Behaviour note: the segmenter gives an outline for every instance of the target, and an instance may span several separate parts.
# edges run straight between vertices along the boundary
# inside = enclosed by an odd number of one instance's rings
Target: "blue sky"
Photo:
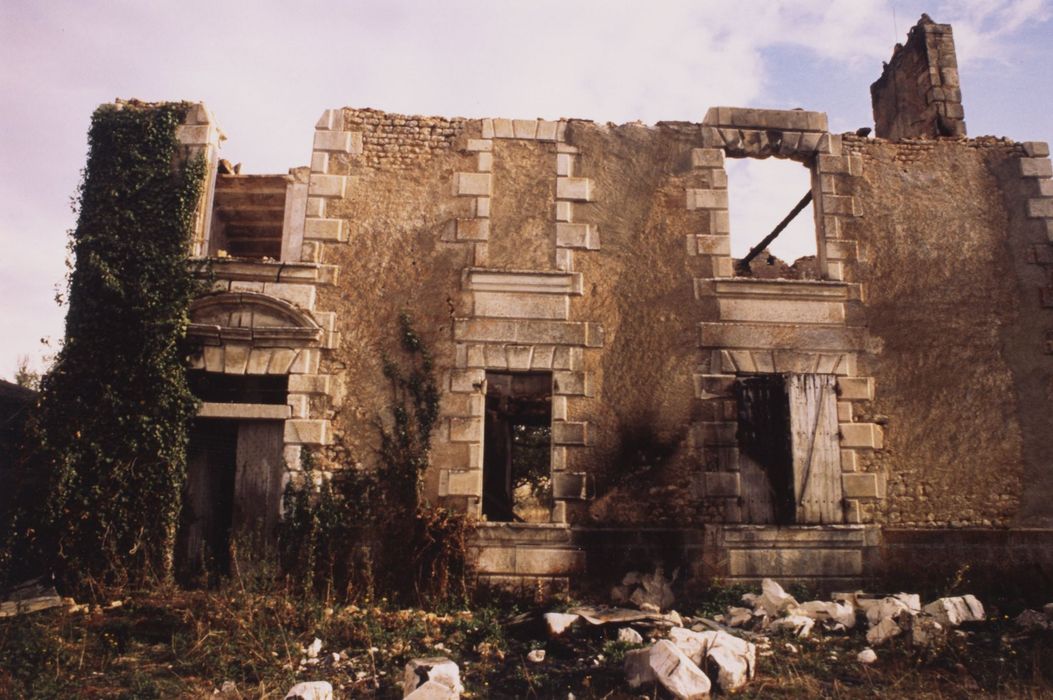
[[[86,155],[86,133],[93,108],[116,98],[205,100],[228,135],[223,157],[244,164],[245,172],[281,172],[309,161],[313,124],[324,109],[344,105],[448,116],[576,117],[615,122],[701,119],[709,106],[801,107],[828,112],[832,130],[845,131],[871,124],[869,85],[922,12],[954,25],[969,135],[997,134],[1024,140],[1053,140],[1053,28],[1051,0],[933,0],[927,3],[884,0],[672,0],[646,3],[617,0],[536,0],[526,3],[462,0],[289,1],[285,0],[145,2],[141,0],[4,0],[0,5],[0,289],[0,376],[12,376],[19,354],[40,363],[42,337],[61,338],[63,310],[54,303],[55,291],[64,287],[66,230],[75,224],[70,205]],[[749,211],[732,197],[733,231],[767,231],[800,196],[803,168],[765,172],[732,172],[742,193],[771,203],[770,211]],[[808,251],[807,231],[784,234],[787,259]]]

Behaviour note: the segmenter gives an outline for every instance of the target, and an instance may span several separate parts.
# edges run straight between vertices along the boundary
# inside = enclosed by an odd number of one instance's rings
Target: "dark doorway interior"
[[[195,576],[205,571],[216,575],[229,573],[230,557],[230,535],[233,522],[234,498],[238,436],[238,422],[230,420],[199,420],[193,425],[188,453],[188,471],[179,538],[179,569],[184,577]]]
[[[552,374],[547,372],[535,373],[487,372],[486,413],[484,439],[484,476],[483,513],[489,521],[508,522],[548,522],[551,512],[551,468]]]
[[[789,401],[784,375],[753,375],[740,379],[736,385],[738,404],[738,440],[740,452],[740,472],[745,521],[752,523],[793,524],[796,516]]]

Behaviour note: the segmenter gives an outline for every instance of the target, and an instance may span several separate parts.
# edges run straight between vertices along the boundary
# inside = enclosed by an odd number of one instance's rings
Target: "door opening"
[[[489,521],[548,522],[551,516],[551,426],[552,374],[547,372],[521,373],[487,372],[486,413],[484,432],[483,514]]]
[[[751,523],[792,524],[829,524],[843,521],[839,436],[836,409],[836,378],[831,375],[803,374],[743,376],[736,384],[738,404],[738,429],[744,520]]]

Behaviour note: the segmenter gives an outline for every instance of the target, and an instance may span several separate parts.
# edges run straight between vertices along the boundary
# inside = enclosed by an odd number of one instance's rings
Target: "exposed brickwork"
[[[457,118],[450,119],[438,117],[412,116],[386,113],[378,110],[345,108],[344,112],[345,124],[348,131],[362,133],[362,158],[365,166],[392,169],[407,169],[451,150],[457,136],[463,131],[468,120]]]

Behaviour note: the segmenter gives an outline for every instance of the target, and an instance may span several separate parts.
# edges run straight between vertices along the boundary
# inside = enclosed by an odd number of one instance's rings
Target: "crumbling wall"
[[[853,182],[863,213],[845,232],[860,243],[860,262],[852,272],[865,289],[865,314],[872,344],[862,361],[864,372],[876,378],[876,396],[865,410],[871,419],[886,424],[886,450],[872,453],[858,465],[864,471],[888,472],[888,500],[870,505],[875,521],[896,525],[1001,526],[1015,521],[1024,491],[1035,487],[1028,469],[1028,442],[1041,438],[1023,427],[1032,411],[1049,412],[1021,393],[1020,382],[1048,382],[1049,368],[1025,378],[1043,358],[1043,344],[1018,329],[1047,327],[1036,289],[1023,284],[1015,263],[1021,254],[1014,241],[1022,235],[1023,201],[1011,191],[1026,185],[1020,176],[1021,146],[995,139],[890,142],[845,136],[845,149],[863,156],[863,176]],[[1027,368],[1016,353],[1029,357]]]
[[[966,132],[952,28],[947,24],[936,24],[926,14],[911,30],[905,45],[896,44],[892,58],[885,65],[882,75],[871,87],[877,137],[895,140],[909,138],[930,138],[940,136],[964,136]]]

